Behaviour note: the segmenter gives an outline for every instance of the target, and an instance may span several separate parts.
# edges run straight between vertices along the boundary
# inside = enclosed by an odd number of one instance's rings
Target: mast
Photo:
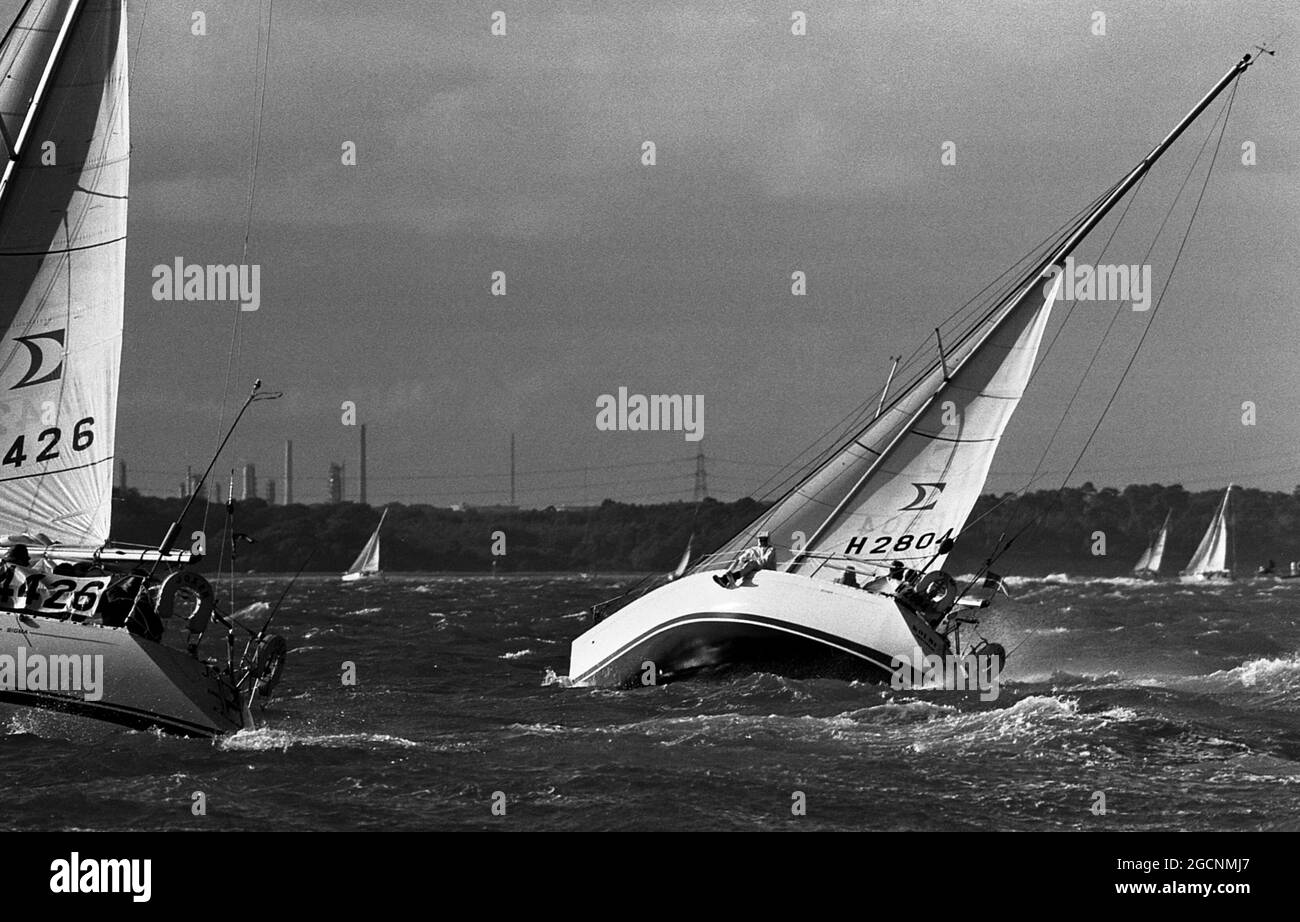
[[[958,340],[958,347],[970,337],[978,334],[979,340],[950,368],[941,342],[937,366],[942,368],[944,383],[955,377],[962,368],[1002,326],[1010,318],[1016,314],[1016,309],[1048,273],[1051,267],[1063,267],[1065,259],[1114,207],[1150,170],[1160,158],[1218,95],[1250,66],[1253,58],[1247,53],[1104,198],[1080,223],[1072,233],[1022,278],[1013,297],[1003,300]],[[839,518],[905,435],[930,408],[943,390],[941,385],[926,398],[857,480],[805,542],[804,547],[813,547]],[[788,572],[795,572],[808,557],[805,553],[797,553],[786,567]],[[895,404],[929,378],[931,371],[920,377],[914,385],[894,400]],[[1003,316],[981,331],[980,326],[996,316],[1000,310]],[[1058,286],[1062,275],[1058,270],[1054,275]],[[853,437],[858,438],[869,428],[869,424]],[[793,489],[799,489],[808,477]]]

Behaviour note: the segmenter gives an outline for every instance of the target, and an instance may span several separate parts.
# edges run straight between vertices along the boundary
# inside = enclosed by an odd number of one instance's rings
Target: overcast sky
[[[1254,43],[1275,39],[1278,49],[1243,78],[1216,169],[1175,279],[1139,359],[1073,482],[1181,482],[1193,489],[1235,482],[1285,490],[1300,482],[1300,325],[1295,278],[1300,232],[1297,6],[1292,2],[593,2],[296,2],[276,1],[249,261],[262,265],[262,308],[238,318],[242,342],[227,403],[232,409],[256,375],[285,399],[255,407],[221,468],[251,459],[263,478],[279,474],[282,439],[295,440],[297,500],[323,501],[329,460],[356,462],[356,431],[340,424],[340,403],[354,400],[370,434],[370,501],[504,502],[510,432],[518,434],[521,502],[689,498],[695,449],[709,453],[712,492],[727,499],[743,495],[881,385],[893,354],[908,353],[947,315],[1130,168]],[[239,261],[249,188],[261,4],[246,0],[209,5],[206,37],[190,35],[195,2],[132,2],[132,193],[119,445],[135,487],[173,491],[188,463],[201,469],[217,439],[234,307],[152,301],[151,270],[158,263]],[[1086,302],[1032,384],[995,460],[991,489],[1015,489],[1035,465],[1115,304]],[[596,430],[596,399],[623,386],[640,393],[703,394],[705,436]],[[1151,314],[1124,311],[1047,468],[1068,469]],[[1180,142],[1106,254],[1106,262],[1138,263],[1218,109]],[[1159,284],[1187,221],[1184,210],[1151,260]],[[808,36],[790,35],[791,8],[808,12]],[[808,272],[808,296],[790,295],[792,271]],[[507,272],[508,296],[490,296],[492,271]],[[507,36],[489,34],[494,9],[506,11]],[[1258,146],[1258,166],[1240,164],[1242,142]],[[640,165],[643,141],[657,144],[657,166]],[[1240,424],[1245,400],[1257,403],[1258,425]],[[358,165],[340,163],[345,141],[357,143]],[[945,141],[956,144],[957,165],[940,163]],[[1093,35],[1094,10],[1106,13],[1105,36]],[[6,23],[20,4],[0,0]]]

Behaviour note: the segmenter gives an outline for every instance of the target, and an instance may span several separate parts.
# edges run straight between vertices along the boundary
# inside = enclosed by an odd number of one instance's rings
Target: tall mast
[[[1023,277],[1011,298],[1002,301],[984,320],[1004,309],[1002,318],[981,331],[978,323],[960,339],[958,344],[977,332],[980,340],[950,369],[941,344],[938,363],[943,369],[945,382],[954,377],[1014,313],[1014,306],[1020,304],[1040,282],[1050,266],[1064,265],[1064,260],[1124,196],[1147,174],[1157,161],[1218,95],[1250,66],[1252,59],[1248,53],[1229,71],[1081,222],[1071,234]],[[812,547],[839,517],[915,423],[930,407],[943,389],[938,387],[911,415],[907,424],[899,428],[888,444],[805,542],[805,547]],[[795,554],[786,569],[794,573],[804,561],[806,554]],[[895,402],[918,386],[929,375],[923,375],[912,388],[906,389]],[[853,436],[857,439],[871,424]]]

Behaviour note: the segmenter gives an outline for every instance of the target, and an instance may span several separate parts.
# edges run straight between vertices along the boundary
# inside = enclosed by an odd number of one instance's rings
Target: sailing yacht
[[[386,507],[381,514],[381,518],[377,526],[360,553],[341,578],[343,582],[351,582],[381,577],[380,562],[380,534],[387,511]]]
[[[0,468],[0,703],[57,710],[140,729],[156,727],[175,734],[210,737],[252,726],[252,704],[270,693],[284,664],[284,640],[259,631],[237,657],[232,638],[221,662],[200,658],[199,643],[212,620],[236,627],[216,610],[213,590],[201,574],[187,568],[199,555],[173,548],[180,518],[157,549],[110,544],[113,464],[123,322],[129,165],[127,26],[123,0],[49,0],[26,3],[0,43],[0,144],[5,158],[0,193]],[[97,671],[100,679],[90,688],[85,667]]]
[[[671,680],[716,665],[742,665],[790,674],[886,680],[928,656],[1006,655],[999,645],[985,643],[962,650],[960,625],[978,623],[978,612],[992,602],[1002,582],[987,566],[960,583],[942,569],[981,491],[1003,432],[1026,387],[1069,256],[1211,102],[1244,73],[1253,60],[1246,54],[1145,158],[1042,248],[956,335],[936,336],[937,354],[919,359],[910,379],[869,419],[856,425],[760,516],[681,578],[593,607],[592,626],[571,642],[569,677],[572,685],[629,686]],[[747,570],[737,579],[713,579],[722,571],[731,571],[764,531],[777,552],[774,568]],[[875,574],[860,588],[856,574]],[[746,554],[749,563],[766,556]]]
[[[1231,580],[1233,576],[1228,560],[1229,552],[1229,528],[1227,514],[1229,499],[1234,485],[1230,484],[1227,489],[1206,532],[1187,566],[1179,575],[1184,582],[1198,582],[1208,580]]]
[[[1133,569],[1134,576],[1146,579],[1154,579],[1158,577],[1162,561],[1168,533],[1171,511],[1169,511],[1156,537],[1144,552],[1135,565]]]

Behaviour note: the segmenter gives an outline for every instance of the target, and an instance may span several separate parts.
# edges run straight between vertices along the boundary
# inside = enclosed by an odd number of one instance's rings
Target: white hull
[[[745,665],[796,675],[826,675],[882,681],[890,676],[894,656],[913,661],[917,654],[945,653],[947,642],[891,597],[804,576],[766,570],[755,575],[752,584],[725,590],[706,572],[685,577],[643,595],[572,641],[569,676],[574,685],[623,686],[642,684],[647,662],[654,663],[655,682],[678,677],[711,665]]]
[[[0,656],[19,657],[19,648],[24,648],[26,656],[102,656],[102,695],[98,701],[87,701],[84,693],[75,691],[20,690],[7,681],[0,689],[0,702],[60,711],[139,729],[156,727],[179,735],[209,737],[242,730],[244,721],[237,693],[214,668],[182,651],[133,635],[126,629],[79,623],[0,610]]]
[[[1213,584],[1222,583],[1229,583],[1234,581],[1232,575],[1225,572],[1219,573],[1193,574],[1189,575],[1185,574],[1179,577],[1180,583],[1193,584],[1202,584],[1209,583]]]
[[[378,572],[365,573],[361,572],[351,572],[341,575],[341,582],[353,582],[375,580],[382,579],[382,573]]]

